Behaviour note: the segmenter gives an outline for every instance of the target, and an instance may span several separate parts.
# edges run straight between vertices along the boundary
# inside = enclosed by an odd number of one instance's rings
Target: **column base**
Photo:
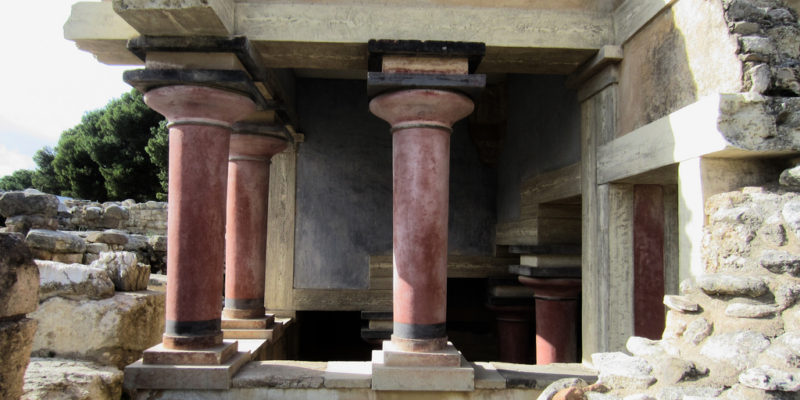
[[[453,347],[452,343],[448,343],[444,350],[432,352],[411,352],[399,350],[392,342],[385,341],[383,351],[372,351],[372,389],[378,391],[474,391],[475,371],[471,364]]]
[[[218,346],[223,343],[223,335],[221,331],[220,332],[207,335],[196,335],[190,336],[174,335],[165,333],[162,337],[162,343],[164,348],[176,350],[199,350],[206,349]]]
[[[448,337],[444,337],[429,339],[415,339],[401,338],[395,335],[391,335],[391,341],[395,346],[398,349],[402,351],[413,352],[432,352],[441,350],[445,348],[449,342],[447,341]]]
[[[264,307],[257,308],[253,309],[237,309],[224,307],[222,311],[222,318],[233,319],[260,319],[264,317],[266,311]]]
[[[248,318],[246,319],[226,317],[223,311],[223,317],[221,323],[223,334],[225,339],[259,339],[272,340],[275,328],[283,327],[279,324],[274,324],[274,314],[263,314],[258,318]]]
[[[167,348],[163,343],[154,346],[144,351],[142,359],[143,364],[152,365],[220,365],[226,362],[238,352],[238,345],[236,341],[225,341],[217,346],[204,349],[192,350],[183,350]]]

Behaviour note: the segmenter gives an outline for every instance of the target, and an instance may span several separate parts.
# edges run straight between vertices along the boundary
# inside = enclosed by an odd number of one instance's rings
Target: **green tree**
[[[62,188],[61,194],[67,196],[78,198],[105,201],[109,199],[104,183],[104,179],[97,164],[92,158],[90,151],[91,145],[97,135],[97,124],[102,116],[102,109],[85,113],[80,123],[74,127],[67,130],[62,133],[55,151],[55,155],[52,165],[54,169],[57,182]]]
[[[168,188],[168,154],[169,150],[168,141],[168,132],[166,120],[162,120],[157,126],[151,128],[151,137],[145,149],[152,163],[158,170],[157,174],[161,189],[156,195],[157,200],[166,201]]]
[[[32,183],[33,187],[45,193],[60,194],[64,191],[64,187],[58,181],[53,164],[55,157],[55,151],[49,147],[44,147],[34,154],[33,159],[37,166],[32,178]]]
[[[0,178],[0,190],[8,191],[17,190],[22,190],[33,187],[32,182],[32,178],[34,174],[33,170],[20,169],[15,171],[10,175]]]

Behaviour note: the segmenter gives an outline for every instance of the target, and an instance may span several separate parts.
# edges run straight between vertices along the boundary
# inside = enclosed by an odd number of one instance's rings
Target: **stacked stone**
[[[70,199],[64,201],[67,211],[59,221],[61,230],[87,230],[120,229],[136,234],[157,235],[165,235],[167,224],[167,203],[151,201],[143,203],[137,203],[131,199],[120,202],[110,202],[100,203],[83,200],[74,200]]]
[[[6,192],[0,195],[0,213],[5,219],[5,232],[18,232],[25,234],[31,229],[45,229],[54,230],[58,228],[58,210],[59,202],[56,196],[42,193],[32,189],[24,191]]]
[[[776,96],[800,96],[800,62],[800,27],[798,27],[795,11],[781,0],[723,0],[725,15],[730,31],[739,42],[739,56],[743,63],[746,89],[752,92]]]
[[[707,226],[703,245],[706,275],[681,283],[681,295],[666,295],[663,302],[668,308],[666,328],[660,341],[631,336],[627,343],[628,353],[601,353],[592,355],[592,360],[599,373],[599,382],[612,390],[606,393],[587,392],[578,398],[631,400],[700,398],[733,400],[738,399],[759,400],[797,398],[800,394],[800,255],[800,180],[800,166],[783,172],[780,187],[743,189],[713,196],[706,203]],[[541,399],[559,398],[552,395]]]
[[[34,312],[37,307],[39,273],[21,235],[17,233],[0,233],[0,360],[0,399],[18,399],[22,393],[24,373],[28,365],[34,334],[37,328],[37,321],[27,318],[26,314]]]

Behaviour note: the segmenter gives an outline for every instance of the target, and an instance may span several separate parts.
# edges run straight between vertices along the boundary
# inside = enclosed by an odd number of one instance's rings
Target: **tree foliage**
[[[0,178],[0,190],[10,191],[13,190],[22,190],[33,187],[32,178],[34,174],[33,170],[20,169],[15,171],[10,175]]]
[[[55,149],[43,148],[33,156],[38,168],[31,175],[31,185],[44,192],[97,201],[132,199],[142,201],[166,198],[167,156],[167,130],[162,116],[147,107],[141,94],[134,90],[108,102],[105,108],[85,113],[79,124],[63,132]]]

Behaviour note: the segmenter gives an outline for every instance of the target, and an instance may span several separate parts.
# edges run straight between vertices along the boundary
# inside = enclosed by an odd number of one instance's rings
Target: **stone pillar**
[[[257,133],[260,126],[240,123],[236,127],[236,132],[231,136],[228,169],[226,240],[226,257],[225,304],[222,314],[225,319],[265,319],[264,296],[265,288],[266,247],[270,159],[285,148],[288,142],[283,138]],[[259,328],[267,328],[270,321],[265,320],[265,326]]]
[[[255,105],[248,97],[232,92],[204,86],[176,85],[149,90],[144,97],[146,104],[166,117],[169,122],[169,195],[168,218],[168,277],[166,315],[166,331],[163,337],[163,346],[168,349],[185,350],[210,348],[222,344],[223,335],[220,328],[222,292],[222,269],[224,258],[225,213],[229,144],[232,123],[255,111]]]
[[[378,96],[369,103],[371,112],[390,123],[393,137],[393,246],[394,256],[393,301],[394,327],[392,342],[399,349],[406,351],[434,351],[444,349],[447,343],[445,324],[446,318],[446,299],[449,175],[449,146],[453,123],[467,116],[474,108],[473,102],[467,96],[449,91],[425,89],[412,89],[392,92]]]

